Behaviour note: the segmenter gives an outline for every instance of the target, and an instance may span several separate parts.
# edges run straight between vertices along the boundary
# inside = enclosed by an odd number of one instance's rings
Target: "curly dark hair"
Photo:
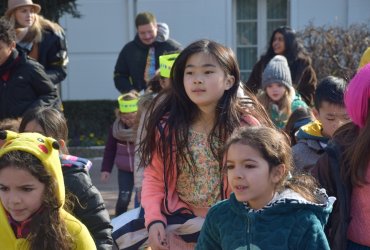
[[[315,193],[318,187],[316,180],[313,177],[306,174],[294,173],[292,154],[289,138],[283,131],[279,131],[273,128],[261,126],[257,127],[244,127],[240,128],[233,133],[223,149],[227,158],[227,153],[231,145],[239,143],[240,144],[249,146],[258,151],[264,160],[268,163],[270,172],[278,166],[282,164],[285,166],[285,170],[280,180],[276,185],[275,189],[278,193],[286,189],[290,189],[302,195],[306,199],[312,202],[319,202]],[[224,170],[228,167],[224,166]]]
[[[4,154],[0,158],[0,170],[10,167],[25,170],[45,185],[43,207],[43,211],[34,215],[30,223],[30,232],[27,238],[31,250],[49,249],[52,250],[68,250],[73,249],[74,245],[73,239],[67,230],[67,228],[64,222],[60,216],[60,209],[62,205],[59,201],[56,194],[57,186],[58,185],[55,180],[45,168],[40,160],[30,153],[16,150]]]
[[[0,18],[0,41],[3,41],[5,44],[10,45],[11,43],[16,41],[16,33],[10,22],[8,21],[3,17],[4,18]]]

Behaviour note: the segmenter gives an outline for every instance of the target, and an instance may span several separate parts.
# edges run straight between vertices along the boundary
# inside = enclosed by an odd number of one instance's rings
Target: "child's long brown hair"
[[[278,193],[286,189],[291,189],[301,195],[307,200],[313,202],[318,202],[315,193],[317,186],[315,179],[313,177],[306,175],[302,175],[296,174],[292,177],[293,171],[292,154],[288,136],[284,132],[280,132],[275,129],[262,126],[257,127],[242,127],[233,133],[225,146],[224,152],[227,153],[231,145],[238,143],[249,146],[258,151],[267,162],[268,162],[270,171],[281,164],[285,164],[285,171],[281,179],[277,184],[275,188]]]
[[[49,137],[52,137],[57,140],[64,140],[67,145],[68,138],[68,128],[66,119],[63,113],[51,107],[41,107],[26,111],[23,115],[19,127],[19,132],[25,132],[26,127],[29,123],[33,121],[37,123],[42,129],[42,134]],[[64,154],[69,154],[67,146],[61,147],[60,151]],[[37,132],[35,131],[26,131],[29,132]]]
[[[30,225],[30,232],[27,238],[31,250],[38,250],[42,249],[55,250],[71,250],[75,245],[71,236],[67,230],[65,222],[61,219],[59,210],[62,205],[58,200],[57,195],[56,197],[57,184],[55,180],[42,164],[38,158],[29,153],[22,151],[10,151],[2,156],[0,159],[0,170],[9,167],[26,170],[30,173],[42,183],[45,185],[45,189],[43,197],[42,211],[33,215]]]
[[[235,128],[239,127],[243,121],[243,116],[248,114],[254,116],[260,123],[273,126],[264,109],[253,94],[248,92],[246,98],[237,98],[237,92],[239,87],[240,77],[240,73],[238,64],[234,54],[231,49],[213,41],[204,39],[192,43],[181,52],[177,58],[171,70],[171,75],[172,87],[166,92],[160,93],[153,101],[147,113],[146,134],[141,143],[139,149],[142,156],[140,166],[147,166],[152,162],[153,152],[157,152],[165,164],[166,173],[172,174],[173,166],[179,167],[181,162],[188,166],[190,169],[194,169],[195,161],[191,156],[189,146],[189,130],[192,124],[198,119],[201,112],[197,105],[190,100],[186,93],[183,82],[185,69],[188,58],[197,53],[203,53],[213,56],[226,74],[234,77],[235,83],[230,89],[226,90],[218,102],[215,113],[215,120],[208,138],[209,143],[213,156],[219,161],[221,169],[222,163],[222,147],[213,142],[219,141],[222,142],[226,141]],[[158,137],[158,130],[166,131]],[[176,153],[176,158],[173,160],[173,153]]]

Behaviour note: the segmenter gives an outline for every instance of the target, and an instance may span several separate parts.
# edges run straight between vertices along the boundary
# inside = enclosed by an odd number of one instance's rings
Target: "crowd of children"
[[[11,107],[8,95],[0,104],[0,249],[112,249],[114,243],[120,249],[136,249],[149,246],[152,250],[185,249],[365,249],[370,250],[370,208],[368,196],[370,189],[370,111],[370,64],[364,63],[365,55],[357,72],[348,84],[344,79],[328,76],[318,82],[306,52],[299,45],[293,31],[286,27],[275,30],[266,53],[256,65],[244,89],[241,83],[239,66],[232,50],[212,40],[204,39],[193,42],[181,51],[173,51],[159,57],[159,69],[150,81],[143,96],[133,90],[118,96],[115,121],[110,126],[101,168],[101,182],[108,182],[114,165],[118,168],[118,196],[115,216],[124,222],[112,231],[111,221],[100,193],[92,183],[89,173],[92,163],[87,159],[70,155],[67,147],[68,129],[66,120],[59,106],[55,87],[34,63],[15,49],[15,32],[5,20],[0,20],[0,44],[5,46],[5,61],[0,66],[0,73],[8,72],[14,61],[21,62],[11,73],[17,72],[24,67],[41,81],[39,87],[33,87],[27,104],[21,101]],[[138,214],[133,217],[128,208],[134,192]],[[40,10],[30,1],[25,11]],[[20,94],[11,88],[9,93],[15,97]],[[15,76],[7,75],[11,81]]]

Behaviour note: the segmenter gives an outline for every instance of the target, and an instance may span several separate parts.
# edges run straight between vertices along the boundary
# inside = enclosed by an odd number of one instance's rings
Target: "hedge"
[[[366,48],[370,46],[370,23],[364,23],[362,24],[353,24],[348,27],[330,26],[322,26],[316,27],[311,24],[306,27],[300,32],[298,32],[298,36],[302,39],[307,50],[310,54],[312,59],[312,63],[319,80],[329,75],[332,75],[343,78],[347,80],[351,79],[357,69],[361,57]]]
[[[116,105],[116,101],[110,100],[87,100],[85,101],[63,101],[64,113],[67,120],[69,131],[69,146],[89,146],[104,145],[108,134],[109,129],[115,119],[114,112]]]

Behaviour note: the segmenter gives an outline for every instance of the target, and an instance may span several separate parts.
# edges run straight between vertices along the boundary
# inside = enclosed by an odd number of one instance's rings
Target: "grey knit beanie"
[[[292,83],[290,71],[288,64],[288,63],[285,57],[280,55],[277,55],[271,59],[264,70],[262,76],[262,88],[265,89],[269,84],[274,83],[279,83],[284,85],[288,88],[292,88]]]

